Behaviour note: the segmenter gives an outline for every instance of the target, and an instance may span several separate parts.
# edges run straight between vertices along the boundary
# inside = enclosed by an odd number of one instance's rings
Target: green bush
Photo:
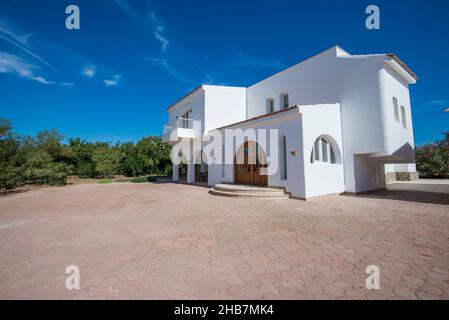
[[[417,169],[422,176],[430,178],[449,178],[449,133],[445,133],[445,139],[435,142],[436,143],[421,146],[416,149],[416,159]]]
[[[10,121],[0,118],[0,190],[12,189],[26,183],[59,185],[66,184],[69,175],[76,175],[80,177],[95,177],[99,176],[106,178],[99,183],[111,183],[110,177],[118,175],[137,177],[133,182],[143,182],[154,181],[154,178],[147,178],[148,175],[167,174],[171,172],[172,168],[170,157],[171,146],[163,141],[158,137],[144,137],[136,143],[131,142],[112,144],[104,142],[91,142],[83,141],[79,138],[69,139],[68,145],[61,142],[63,137],[55,130],[45,130],[33,136],[20,136],[13,133]],[[132,179],[118,179],[118,182],[128,182]]]
[[[153,182],[157,180],[153,177],[136,177],[138,178],[132,178],[130,182],[134,183],[138,183]]]

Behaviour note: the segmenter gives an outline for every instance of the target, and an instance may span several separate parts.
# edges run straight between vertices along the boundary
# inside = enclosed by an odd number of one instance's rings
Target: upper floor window
[[[181,114],[180,118],[185,119],[189,119],[189,115],[190,115],[189,111],[184,112],[186,113]]]
[[[324,138],[320,137],[315,142],[312,150],[311,157],[311,163],[326,163],[335,164],[336,160],[335,153],[331,144]]]
[[[281,154],[280,152],[281,157],[280,161],[281,173],[281,180],[287,180],[287,147],[286,136],[284,135],[282,135],[280,140],[281,144],[280,143],[281,150]]]
[[[274,100],[272,98],[268,98],[270,99],[267,99],[266,103],[267,111],[268,114],[274,112]]]
[[[282,95],[281,93],[280,99],[281,105],[281,109],[284,109],[289,107],[289,97],[287,93],[283,93]]]
[[[394,97],[393,100],[394,112],[394,116],[396,121],[399,122],[399,109],[398,102],[397,98]]]
[[[407,128],[406,115],[404,106],[401,106],[401,111],[402,125],[405,130]]]

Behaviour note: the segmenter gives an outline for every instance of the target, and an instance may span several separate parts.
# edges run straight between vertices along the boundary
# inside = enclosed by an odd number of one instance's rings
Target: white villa
[[[279,134],[278,171],[269,175],[261,175],[262,164],[223,164],[201,164],[201,173],[210,187],[222,183],[266,186],[282,188],[293,197],[302,199],[334,193],[358,193],[384,188],[387,180],[417,178],[415,163],[414,144],[409,85],[416,83],[417,77],[395,54],[352,55],[336,46],[282,71],[247,88],[222,86],[202,85],[168,107],[169,121],[164,130],[163,139],[174,144],[181,138],[200,139],[214,130],[239,129],[277,129]],[[201,160],[200,152],[187,159],[187,183],[196,183],[195,163]],[[254,141],[246,141],[243,146],[235,146],[237,153],[244,153]],[[173,165],[173,181],[179,181],[179,165]],[[194,126],[195,119],[200,122],[201,126]]]

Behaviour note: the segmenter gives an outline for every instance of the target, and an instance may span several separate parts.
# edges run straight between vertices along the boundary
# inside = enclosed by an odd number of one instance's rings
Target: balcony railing
[[[188,129],[193,129],[193,119],[179,118],[177,120],[177,128]]]
[[[163,139],[169,142],[171,134],[175,129],[176,132],[174,138],[175,139],[177,139],[181,137],[193,137],[194,133],[193,131],[194,127],[194,119],[178,118],[175,123],[172,123],[163,127],[163,131],[161,137]],[[179,129],[185,129],[183,130],[177,130]]]

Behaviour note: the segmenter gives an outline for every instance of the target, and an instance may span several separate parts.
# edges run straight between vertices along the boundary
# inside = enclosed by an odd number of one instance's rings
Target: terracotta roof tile
[[[236,125],[241,124],[255,120],[267,117],[285,112],[299,107],[296,105],[283,109],[279,110],[266,114],[258,116],[251,118],[238,122],[215,129],[216,130],[218,130],[230,127]]]

